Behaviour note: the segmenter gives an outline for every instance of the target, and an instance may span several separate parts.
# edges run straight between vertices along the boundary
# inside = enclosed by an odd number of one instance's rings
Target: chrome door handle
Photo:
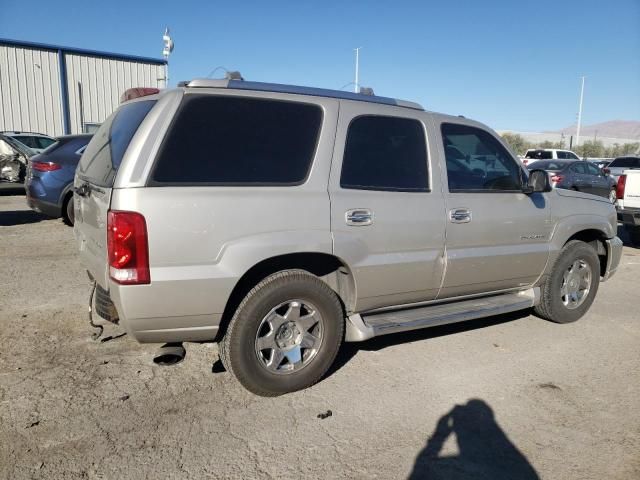
[[[472,218],[471,211],[466,208],[455,208],[449,211],[449,216],[451,223],[469,223]]]
[[[346,212],[345,215],[346,224],[352,226],[367,226],[373,224],[373,213],[368,209],[351,209]]]

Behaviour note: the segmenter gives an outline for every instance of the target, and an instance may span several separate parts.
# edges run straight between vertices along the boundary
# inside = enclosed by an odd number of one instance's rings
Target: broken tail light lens
[[[617,199],[623,200],[624,199],[626,183],[626,178],[627,178],[626,174],[623,174],[619,176],[618,181],[616,187],[616,195]]]
[[[140,213],[123,211],[108,211],[107,246],[110,278],[120,284],[128,285],[145,284],[150,284],[150,275],[148,255],[148,239],[145,219]]]
[[[58,170],[63,167],[59,164],[54,162],[50,162],[32,161],[31,166],[32,170],[43,172],[48,172]]]

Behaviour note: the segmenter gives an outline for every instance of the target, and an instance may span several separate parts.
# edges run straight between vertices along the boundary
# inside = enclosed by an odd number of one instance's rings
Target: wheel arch
[[[352,312],[355,305],[356,289],[354,277],[346,262],[331,254],[318,252],[298,252],[278,255],[261,260],[246,271],[235,284],[227,300],[221,319],[218,334],[218,339],[223,336],[232,317],[242,300],[253,287],[270,275],[285,270],[297,269],[306,271],[320,278],[336,293],[346,314]]]
[[[606,241],[608,238],[604,231],[594,228],[586,228],[588,229],[581,230],[575,233],[564,242],[563,246],[571,241],[576,240],[589,244],[596,252],[598,256],[600,264],[600,276],[604,276],[606,272],[608,251],[606,247]]]

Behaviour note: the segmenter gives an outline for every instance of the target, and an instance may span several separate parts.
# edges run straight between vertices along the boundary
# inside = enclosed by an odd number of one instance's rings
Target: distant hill
[[[581,128],[581,137],[592,137],[596,135],[599,137],[606,137],[626,139],[633,139],[640,140],[640,121],[628,120],[613,120],[590,125],[583,125]],[[567,135],[575,135],[576,131],[576,124],[553,132],[554,133],[561,133]]]

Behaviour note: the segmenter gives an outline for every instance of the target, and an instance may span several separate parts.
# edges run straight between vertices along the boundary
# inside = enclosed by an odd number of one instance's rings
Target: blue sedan
[[[73,192],[73,182],[76,168],[82,154],[90,140],[92,135],[86,134],[64,136],[57,138],[55,143],[41,153],[29,159],[26,175],[25,186],[28,205],[34,210],[52,217],[61,217],[69,225],[73,225],[74,221]]]

